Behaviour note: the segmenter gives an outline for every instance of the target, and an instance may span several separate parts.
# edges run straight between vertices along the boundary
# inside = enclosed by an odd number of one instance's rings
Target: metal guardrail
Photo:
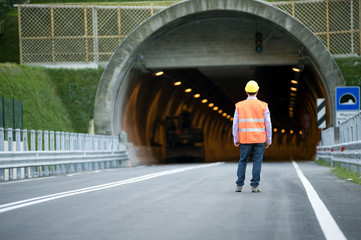
[[[24,130],[16,129],[17,130],[0,128],[0,181],[39,177],[83,171],[88,171],[107,168],[125,166],[129,157],[126,145],[120,143],[118,136],[109,136],[47,131]],[[15,141],[13,141],[13,135],[15,135]]]
[[[361,112],[340,124],[339,131],[339,137],[340,135],[339,143],[335,144],[330,144],[330,138],[334,139],[334,130],[328,129],[322,131],[322,144],[316,148],[317,154],[317,158],[324,160],[328,162],[333,166],[338,166],[345,169],[356,172],[361,173],[361,131],[360,127],[361,123]]]

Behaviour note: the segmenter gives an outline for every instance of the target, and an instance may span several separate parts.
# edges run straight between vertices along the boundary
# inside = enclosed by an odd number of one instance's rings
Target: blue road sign
[[[359,111],[360,109],[360,87],[356,86],[358,87],[336,87],[336,111]]]

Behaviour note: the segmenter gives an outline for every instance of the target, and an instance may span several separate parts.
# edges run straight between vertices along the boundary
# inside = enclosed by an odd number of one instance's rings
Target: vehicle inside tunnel
[[[240,151],[233,146],[232,133],[232,122],[236,103],[247,98],[244,88],[247,82],[252,79],[256,80],[260,87],[258,98],[268,103],[271,114],[273,133],[272,146],[265,151],[265,161],[278,161],[294,159],[300,160],[311,159],[315,153],[315,147],[318,143],[320,134],[317,124],[315,103],[317,96],[325,95],[325,91],[311,66],[305,65],[284,65],[280,66],[232,66],[218,67],[155,69],[134,68],[131,72],[132,80],[132,88],[123,118],[123,128],[128,134],[128,140],[136,145],[147,146],[152,149],[152,153],[159,162],[173,160],[182,161],[192,159],[199,161],[216,161],[237,160]],[[170,133],[167,122],[171,118],[176,118],[179,122],[177,126],[179,137],[178,142],[169,142]],[[192,129],[200,129],[202,137],[192,134]],[[183,136],[179,129],[184,128],[189,129]],[[187,120],[182,116],[188,112]]]

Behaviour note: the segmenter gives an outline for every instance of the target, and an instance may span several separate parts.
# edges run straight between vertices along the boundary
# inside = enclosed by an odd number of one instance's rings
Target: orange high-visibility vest
[[[256,99],[246,99],[248,100],[241,101],[236,104],[236,108],[239,116],[238,121],[238,141],[243,144],[262,143],[266,142],[266,132],[265,125],[264,114],[267,108],[267,103]]]

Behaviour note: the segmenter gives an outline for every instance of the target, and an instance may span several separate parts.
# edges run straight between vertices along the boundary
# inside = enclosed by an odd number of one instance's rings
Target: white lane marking
[[[0,183],[0,186],[3,185],[11,184],[20,183],[32,181],[37,181],[51,179],[56,177],[52,176],[50,177],[44,177],[38,178],[28,179],[24,179],[16,180],[9,182],[4,182]]]
[[[206,164],[196,166],[179,168],[146,175],[129,179],[99,185],[95,186],[68,191],[39,197],[24,200],[10,203],[6,204],[0,205],[0,213],[1,213],[13,210],[40,203],[62,198],[80,194],[90,192],[116,187],[122,185],[143,181],[154,178],[167,175],[173,174],[195,169],[214,166],[219,165],[224,163],[222,161],[218,163]]]
[[[337,224],[325,205],[319,197],[317,193],[311,184],[305,176],[295,161],[292,161],[294,167],[306,191],[309,200],[313,208],[326,240],[346,240],[345,236]]]

